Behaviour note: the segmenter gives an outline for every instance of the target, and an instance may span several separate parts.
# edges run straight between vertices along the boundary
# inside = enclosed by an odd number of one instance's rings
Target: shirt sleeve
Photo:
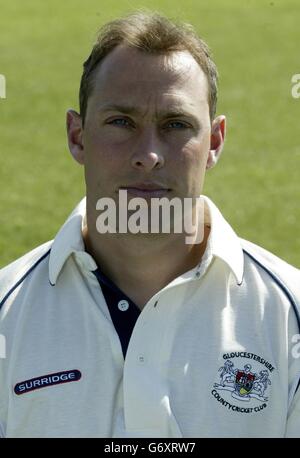
[[[289,346],[288,355],[289,363],[288,361],[289,369],[289,394],[288,411],[287,416],[285,437],[289,437],[300,438],[300,315],[298,307],[291,310],[289,322]]]
[[[297,391],[293,399],[287,421],[287,424],[285,437],[292,438],[300,438],[300,387],[298,387]]]

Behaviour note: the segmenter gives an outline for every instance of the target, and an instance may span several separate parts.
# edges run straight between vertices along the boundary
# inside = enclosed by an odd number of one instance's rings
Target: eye
[[[127,126],[129,125],[130,127],[130,124],[128,120],[124,118],[117,118],[115,119],[114,119],[108,122],[108,124],[111,124],[123,127],[123,126]]]
[[[179,129],[188,128],[188,125],[182,122],[178,121],[172,121],[167,124],[167,128],[171,126],[171,128]]]

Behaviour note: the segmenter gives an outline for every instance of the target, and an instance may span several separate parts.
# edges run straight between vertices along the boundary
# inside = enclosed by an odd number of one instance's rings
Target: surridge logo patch
[[[214,387],[211,393],[216,400],[229,410],[241,413],[248,413],[259,412],[267,407],[269,390],[272,384],[271,379],[271,375],[275,368],[273,365],[263,358],[255,354],[247,352],[232,352],[223,354],[224,364],[218,369],[219,375],[219,382],[214,383]],[[250,365],[249,359],[254,361]]]
[[[14,388],[14,392],[19,395],[35,390],[55,385],[72,382],[80,380],[82,375],[80,371],[76,369],[72,370],[54,373],[41,376],[27,380],[21,382],[16,384]]]

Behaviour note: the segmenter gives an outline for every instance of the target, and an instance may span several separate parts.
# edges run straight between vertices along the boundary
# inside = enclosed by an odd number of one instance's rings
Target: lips
[[[171,190],[171,189],[159,184],[155,183],[134,183],[136,184],[131,184],[127,186],[123,186],[118,189],[126,190],[129,195],[136,197],[145,197],[143,198],[152,197],[162,197],[167,195]]]

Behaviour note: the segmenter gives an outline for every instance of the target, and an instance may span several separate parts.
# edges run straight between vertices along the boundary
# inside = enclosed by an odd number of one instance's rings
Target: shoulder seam
[[[42,261],[50,254],[51,248],[42,256],[42,257],[37,260],[13,286],[7,293],[1,301],[0,304],[0,310],[6,301],[12,293],[25,279],[38,265],[38,264]]]
[[[300,330],[300,316],[298,310],[297,302],[294,297],[291,291],[290,290],[276,274],[263,264],[251,254],[246,250],[243,248],[244,253],[246,254],[258,265],[269,275],[280,288],[284,293],[290,302],[295,313],[299,328]]]
[[[246,250],[243,248],[244,253],[246,254],[270,276],[281,289],[289,300],[291,304],[295,314],[297,321],[299,329],[300,329],[300,318],[297,305],[297,301],[295,300],[291,291],[290,290],[275,273],[265,266]],[[294,396],[298,390],[300,386],[300,378],[294,393]]]

